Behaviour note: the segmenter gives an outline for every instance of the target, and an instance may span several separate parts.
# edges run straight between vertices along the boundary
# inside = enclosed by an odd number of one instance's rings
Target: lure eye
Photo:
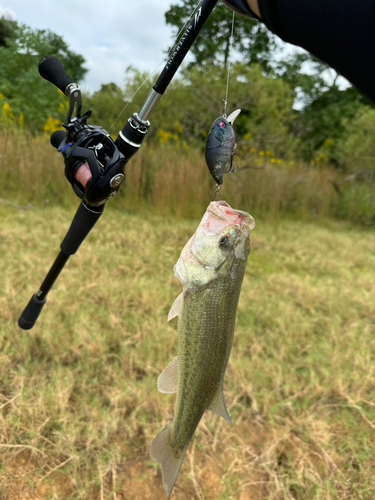
[[[225,128],[225,124],[222,120],[220,123],[219,121],[219,125],[221,128]]]
[[[219,243],[220,247],[225,248],[229,246],[229,241],[230,243],[228,236],[224,236],[220,239]]]

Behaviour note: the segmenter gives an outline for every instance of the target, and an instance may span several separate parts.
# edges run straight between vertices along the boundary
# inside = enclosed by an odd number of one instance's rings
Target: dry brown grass
[[[23,211],[9,207],[0,209],[1,280],[0,305],[0,497],[7,500],[66,499],[98,500],[107,499],[165,499],[159,467],[150,461],[148,447],[153,438],[173,416],[174,397],[156,393],[156,377],[176,353],[176,324],[166,324],[167,311],[181,288],[171,271],[180,251],[198,223],[153,214],[151,210],[136,213],[107,207],[100,221],[59,278],[34,329],[26,333],[16,326],[17,318],[50,267],[75,210],[56,207]],[[198,427],[171,498],[216,500],[373,499],[375,494],[375,340],[375,236],[371,231],[329,221],[313,222],[262,219],[252,233],[252,248],[240,300],[234,344],[225,380],[225,395],[233,425],[208,412]]]
[[[255,216],[279,218],[283,217],[302,218],[311,220],[333,216],[373,225],[375,219],[375,188],[370,178],[347,181],[347,176],[327,165],[313,166],[300,162],[276,164],[271,162],[270,157],[264,156],[264,162],[256,153],[240,155],[240,150],[234,161],[237,172],[226,175],[220,196],[235,206],[240,206],[253,212]],[[126,181],[116,198],[110,202],[117,207],[135,211],[146,207],[159,214],[184,218],[199,218],[207,205],[207,199],[215,194],[215,185],[207,170],[203,149],[167,144],[155,146],[145,144],[126,167]],[[31,204],[37,207],[43,207],[50,204],[70,207],[76,197],[64,176],[64,167],[61,155],[54,151],[47,136],[32,137],[28,132],[3,132],[0,138],[0,204],[21,207]]]

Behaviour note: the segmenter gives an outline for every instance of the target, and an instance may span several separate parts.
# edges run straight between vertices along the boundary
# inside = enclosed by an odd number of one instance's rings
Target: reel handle
[[[63,67],[60,61],[54,56],[45,56],[39,61],[38,68],[40,75],[45,79],[54,85],[61,90],[64,94],[69,96],[70,92],[66,88],[73,83],[76,83],[72,79],[66,72]]]

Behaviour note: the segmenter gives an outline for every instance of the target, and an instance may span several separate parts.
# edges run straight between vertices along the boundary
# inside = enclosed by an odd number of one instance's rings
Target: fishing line
[[[139,91],[151,78],[163,63],[165,61],[161,61],[159,64],[143,82],[134,93],[131,97],[129,101],[127,102],[122,110],[111,126],[108,130],[109,133],[118,121],[126,109],[129,104],[132,103],[133,99]]]
[[[3,154],[0,153],[0,159],[2,162],[4,168],[11,174],[30,188],[32,188],[31,184],[24,180],[20,174],[13,169],[5,159],[4,160]],[[20,210],[27,210],[36,208],[32,205],[33,204],[27,203],[27,205],[21,205],[17,203],[13,200],[13,201],[7,199],[1,198],[0,199],[0,203],[2,204],[9,205],[13,207],[17,208]]]
[[[167,58],[162,60],[157,66],[150,74],[141,84],[126,104],[114,122],[109,129],[108,132],[110,132],[122,115],[127,107],[133,100],[136,95],[140,90],[151,78],[158,70],[162,64],[164,64],[166,60],[168,60],[174,48],[178,41],[180,36],[185,30],[188,25],[196,13],[201,4],[196,5],[188,19],[185,23],[180,29],[177,34],[175,42],[167,54]]]
[[[229,57],[233,43],[234,31],[235,12],[233,10],[232,20],[231,33],[229,41],[228,56],[228,65],[227,76],[226,89],[225,98],[224,100],[223,98],[224,106],[223,118],[227,119],[227,105],[228,101],[229,87],[230,75],[231,65]],[[216,183],[215,192],[212,201],[216,201],[215,200],[220,190],[220,185]],[[230,169],[226,173],[230,172],[232,167],[230,167]]]
[[[229,57],[231,50],[233,42],[234,30],[235,13],[233,10],[232,22],[231,33],[229,42],[228,55],[228,65],[227,78],[226,89],[226,93],[224,101],[224,112],[223,117],[226,118],[227,116],[226,112],[227,112],[228,95],[229,91],[229,87],[230,73],[231,65]]]
[[[33,187],[21,177],[9,164],[4,158],[2,154],[0,154],[0,158],[4,165],[4,166],[9,172],[20,180],[28,186],[31,187]]]

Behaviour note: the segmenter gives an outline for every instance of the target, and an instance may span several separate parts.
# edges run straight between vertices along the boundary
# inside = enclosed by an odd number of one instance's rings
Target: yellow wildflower
[[[173,125],[173,126],[177,133],[181,133],[183,132],[183,128],[180,123],[176,120]]]
[[[43,127],[43,130],[49,134],[50,134],[57,130],[61,128],[61,124],[60,120],[56,119],[54,119],[50,116],[49,115]]]
[[[10,106],[8,102],[5,102],[3,106],[2,107],[3,114],[4,114],[6,118],[10,120],[14,120],[14,116],[11,110]]]
[[[159,139],[160,143],[166,143],[171,135],[170,132],[166,131],[162,130],[164,129],[159,129],[156,134],[158,139]]]

